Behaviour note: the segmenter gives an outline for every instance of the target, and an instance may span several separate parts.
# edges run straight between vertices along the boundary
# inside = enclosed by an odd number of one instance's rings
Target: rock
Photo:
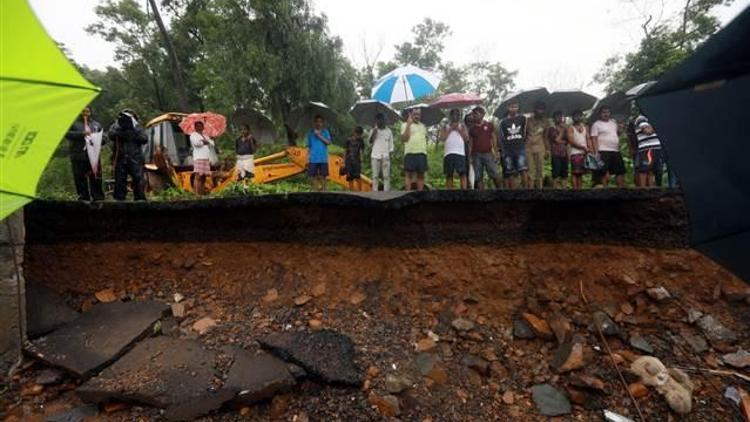
[[[604,335],[609,336],[621,336],[622,334],[621,328],[604,312],[600,311],[594,311],[593,316],[594,324],[601,330]]]
[[[723,355],[722,359],[724,363],[735,368],[741,369],[750,366],[750,353],[741,349],[737,352]]]
[[[687,311],[687,316],[689,324],[693,324],[701,318],[704,314],[700,311],[696,309],[692,308]]]
[[[722,284],[722,292],[726,300],[730,302],[745,302],[750,296],[750,287],[740,282],[733,282],[727,281]]]
[[[103,410],[108,414],[117,412],[129,408],[129,405],[125,403],[119,402],[109,402],[104,405],[104,409]]]
[[[275,301],[278,300],[279,296],[278,290],[274,288],[268,290],[262,299],[264,303],[270,303]]]
[[[467,319],[461,318],[457,318],[452,321],[451,324],[456,331],[469,331],[475,328],[475,323]]]
[[[173,299],[175,303],[179,303],[183,301],[184,300],[184,296],[183,295],[179,293],[175,293],[173,296]]]
[[[482,350],[481,357],[484,359],[489,362],[493,362],[498,361],[498,357],[494,349],[490,348],[489,348]]]
[[[367,298],[367,297],[364,293],[360,291],[355,291],[351,296],[349,300],[349,301],[352,305],[357,306],[364,302]]]
[[[327,383],[347,385],[361,387],[363,381],[363,373],[356,365],[354,361],[355,350],[353,341],[348,337],[330,330],[322,330],[309,333],[301,332],[287,332],[271,334],[259,340],[262,347],[281,359],[301,366],[312,377]]]
[[[587,396],[583,391],[573,388],[568,388],[567,391],[569,400],[573,403],[577,405],[583,406],[588,400]]]
[[[117,296],[115,294],[113,289],[112,288],[108,288],[97,292],[95,294],[96,299],[100,302],[104,303],[108,303],[113,302],[117,300]]]
[[[571,340],[572,335],[573,331],[571,323],[567,318],[560,314],[556,314],[549,322],[549,325],[557,340],[558,344],[562,344],[566,342]]]
[[[512,391],[508,390],[502,396],[502,400],[506,405],[510,405],[514,404],[515,398],[515,397]]]
[[[605,422],[634,422],[633,419],[628,418],[617,413],[613,412],[609,410],[603,410],[603,417]]]
[[[308,324],[311,329],[312,330],[317,331],[322,329],[322,325],[323,325],[322,321],[321,321],[317,319],[310,319],[308,322]]]
[[[297,306],[302,306],[306,304],[311,300],[312,300],[312,296],[306,295],[302,295],[297,297],[294,299],[294,304]]]
[[[432,339],[428,337],[421,340],[416,343],[415,348],[417,352],[426,352],[434,349],[437,345],[437,343]]]
[[[37,384],[31,384],[24,386],[21,390],[21,397],[25,397],[37,396],[43,393],[45,387],[43,385]]]
[[[652,345],[644,338],[640,336],[636,335],[637,336],[631,336],[630,341],[630,345],[636,349],[645,353],[650,354],[654,354],[654,349]]]
[[[440,360],[439,360],[438,356],[432,353],[419,353],[414,360],[414,364],[415,368],[421,375],[426,376]]]
[[[192,326],[192,329],[198,333],[199,335],[203,335],[207,333],[217,326],[217,322],[213,319],[209,317],[205,317],[195,322]]]
[[[24,349],[27,353],[53,366],[62,368],[77,376],[85,379],[96,373],[122,355],[132,343],[152,332],[154,323],[160,319],[169,309],[166,305],[151,301],[139,301],[119,302],[104,304],[97,304],[88,312],[82,314],[77,318],[63,327],[46,336],[33,341]]]
[[[643,383],[639,382],[635,383],[633,383],[628,386],[628,388],[630,392],[633,396],[635,398],[640,398],[644,397],[648,395],[648,389]]]
[[[513,334],[514,338],[523,339],[531,339],[535,338],[534,333],[531,328],[522,318],[517,316],[514,320],[513,325]]]
[[[625,284],[630,285],[636,285],[637,283],[635,279],[631,276],[627,274],[623,274],[622,279]]]
[[[325,282],[323,282],[315,285],[312,289],[311,293],[313,297],[317,298],[322,296],[326,293],[326,289],[327,287]]]
[[[195,265],[196,264],[196,260],[194,257],[190,256],[184,259],[186,260],[182,263],[182,267],[187,270],[188,270],[192,269]]]
[[[444,366],[440,363],[436,363],[430,372],[426,374],[426,378],[431,380],[438,384],[444,385],[447,384],[449,379],[448,374]]]
[[[650,288],[646,290],[646,292],[650,298],[657,302],[661,303],[671,299],[670,293],[662,286],[657,286],[659,287]]]
[[[690,412],[692,407],[692,394],[694,387],[688,376],[683,372],[675,368],[667,369],[659,359],[648,356],[640,358],[631,364],[631,371],[639,376],[643,384],[655,387],[658,392],[664,397],[672,410],[679,414],[686,414]]]
[[[146,339],[137,345],[123,357],[77,389],[76,394],[84,401],[90,403],[104,403],[110,401],[136,402],[164,409],[167,419],[188,419],[195,418],[220,407],[226,401],[233,397],[234,393],[223,393],[220,398],[210,391],[214,377],[213,365],[215,354],[204,349],[200,342],[160,336]]]
[[[563,373],[582,368],[584,365],[584,355],[583,344],[579,343],[573,343],[569,342],[563,344],[558,347],[554,355],[551,365],[558,373]]]
[[[530,313],[523,313],[521,316],[525,322],[529,325],[536,336],[542,339],[547,340],[551,340],[555,338],[551,328],[548,323],[544,320]]]
[[[387,417],[395,417],[400,415],[401,411],[399,402],[398,398],[392,395],[388,395],[381,397],[373,392],[372,391],[368,397],[368,402],[373,406],[380,412],[382,416]]]
[[[700,335],[692,335],[689,331],[685,330],[681,330],[680,333],[681,337],[685,340],[694,352],[699,354],[704,352],[708,350],[708,344],[704,338]]]
[[[489,375],[490,371],[490,363],[484,359],[474,355],[469,354],[464,357],[462,361],[464,365],[480,374],[485,376]]]
[[[234,359],[223,388],[237,392],[234,402],[242,406],[247,406],[270,399],[277,394],[288,392],[295,386],[296,380],[289,370],[287,363],[269,354],[265,353],[256,356],[245,350],[233,346],[229,351]]]
[[[27,280],[25,296],[26,302],[26,330],[29,338],[33,339],[51,332],[56,329],[65,325],[77,318],[79,314],[67,305],[63,297],[54,290],[41,284],[32,282]]]
[[[396,375],[392,374],[387,374],[385,381],[385,387],[388,392],[392,394],[397,394],[402,392],[408,389],[412,388],[413,382],[410,378],[403,376]]]
[[[628,302],[624,302],[620,307],[621,312],[626,315],[632,315],[635,311],[634,307]]]
[[[562,392],[548,384],[542,384],[540,385],[535,385],[531,388],[532,392],[532,397],[537,408],[540,413],[546,416],[559,416],[571,413],[572,409],[570,402],[563,392]]]
[[[570,380],[570,384],[575,387],[584,389],[593,390],[601,393],[605,392],[605,386],[603,381],[599,378],[587,375],[578,374],[571,376]]]
[[[58,384],[64,379],[63,375],[60,371],[53,369],[44,369],[39,372],[35,378],[34,382],[39,385],[46,386]]]
[[[723,325],[711,315],[705,315],[697,321],[697,324],[709,341],[720,343],[733,343],[737,340],[737,336],[734,332]]]
[[[64,412],[51,415],[44,418],[45,422],[81,422],[93,420],[99,414],[98,406],[94,405],[83,405]]]
[[[185,305],[182,303],[173,303],[169,305],[171,306],[172,315],[176,318],[181,319],[185,317],[186,311]]]

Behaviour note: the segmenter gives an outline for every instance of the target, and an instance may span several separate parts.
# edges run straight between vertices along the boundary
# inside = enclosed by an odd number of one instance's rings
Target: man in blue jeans
[[[506,189],[515,189],[517,185],[516,179],[520,174],[523,187],[529,188],[528,169],[526,154],[527,122],[526,116],[519,114],[520,105],[517,100],[512,100],[507,106],[508,114],[500,121],[499,138],[502,154],[502,162],[504,179]]]
[[[325,127],[325,122],[323,117],[319,115],[313,119],[313,126],[307,135],[307,145],[309,149],[309,163],[308,174],[312,179],[312,189],[319,192],[326,190],[326,179],[329,175],[328,160],[328,147],[332,142],[330,133]]]

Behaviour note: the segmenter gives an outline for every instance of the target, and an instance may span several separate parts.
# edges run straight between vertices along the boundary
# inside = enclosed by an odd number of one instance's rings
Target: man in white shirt
[[[446,179],[446,189],[453,189],[453,182],[454,174],[458,174],[460,181],[460,187],[464,190],[468,188],[466,158],[466,143],[469,138],[468,131],[461,118],[461,112],[457,109],[450,110],[449,123],[441,129],[439,139],[445,142],[444,163],[444,172]]]
[[[203,134],[204,128],[204,124],[199,121],[194,124],[195,131],[190,135],[190,139],[193,149],[193,154],[194,192],[201,197],[205,192],[205,184],[207,176],[211,176],[210,159],[210,147],[215,145],[213,140],[207,136]]]
[[[372,191],[378,191],[381,180],[383,184],[383,190],[387,192],[390,190],[390,155],[394,149],[394,143],[392,131],[385,124],[385,117],[382,113],[378,113],[376,117],[376,124],[370,136],[370,143],[372,146],[371,156],[372,178]]]
[[[592,125],[590,134],[593,148],[595,153],[598,153],[605,166],[598,172],[594,174],[594,183],[606,186],[609,184],[610,176],[615,174],[617,186],[621,188],[624,186],[625,165],[620,151],[619,138],[619,130],[617,122],[611,118],[611,109],[607,106],[600,108],[600,114],[599,119]]]

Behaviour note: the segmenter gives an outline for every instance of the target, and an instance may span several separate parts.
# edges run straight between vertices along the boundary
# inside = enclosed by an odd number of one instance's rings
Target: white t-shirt
[[[465,143],[463,138],[458,130],[450,130],[445,142],[445,156],[452,154],[458,155],[465,156]]]
[[[210,145],[214,145],[214,141],[207,136],[195,132],[190,135],[190,141],[193,147],[193,160],[204,159],[210,159],[210,149],[209,145],[203,144],[202,140],[204,139],[208,141]]]
[[[619,137],[617,131],[617,123],[613,118],[608,121],[597,120],[592,126],[590,135],[593,137],[598,137],[598,150],[608,152],[620,152],[619,143]]]
[[[393,151],[394,147],[394,143],[393,134],[390,128],[386,128],[382,129],[378,129],[372,147],[371,158],[378,158],[376,159],[387,158]]]

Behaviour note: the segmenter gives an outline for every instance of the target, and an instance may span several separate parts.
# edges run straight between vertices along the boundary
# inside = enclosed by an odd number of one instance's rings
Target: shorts
[[[497,168],[494,155],[491,153],[477,153],[472,156],[472,164],[474,168],[475,178],[475,183],[483,181],[484,175],[485,169],[490,177],[493,181],[498,179]]]
[[[563,179],[567,179],[569,174],[568,171],[568,159],[569,158],[565,157],[551,156],[552,176],[553,179],[557,179],[561,178]]]
[[[514,176],[520,172],[524,172],[528,170],[528,168],[525,150],[512,150],[503,153],[503,158],[502,162],[503,168],[503,173],[505,177]]]
[[[635,171],[642,173],[657,173],[661,174],[663,165],[662,152],[661,148],[651,148],[637,152],[634,161]]]
[[[356,159],[346,158],[345,163],[346,177],[347,181],[352,181],[361,178],[361,161]]]
[[[211,176],[211,172],[210,163],[209,159],[196,159],[193,163],[193,173],[196,174],[206,176]]]
[[[611,175],[620,176],[625,174],[626,172],[625,166],[621,152],[607,151],[600,151],[599,155],[601,159],[604,163],[604,168],[597,172],[598,174],[603,175],[607,173]]]
[[[462,155],[456,154],[450,154],[445,156],[443,162],[444,172],[445,176],[450,177],[455,173],[459,173],[459,176],[464,176],[467,174],[466,157]]]
[[[427,155],[420,153],[414,154],[406,154],[404,157],[404,171],[412,173],[424,173],[428,170]]]
[[[584,154],[574,154],[569,157],[570,163],[571,173],[574,175],[582,175],[586,173],[585,163],[585,159],[586,155]]]
[[[329,168],[328,163],[309,163],[308,174],[311,177],[329,177]]]

